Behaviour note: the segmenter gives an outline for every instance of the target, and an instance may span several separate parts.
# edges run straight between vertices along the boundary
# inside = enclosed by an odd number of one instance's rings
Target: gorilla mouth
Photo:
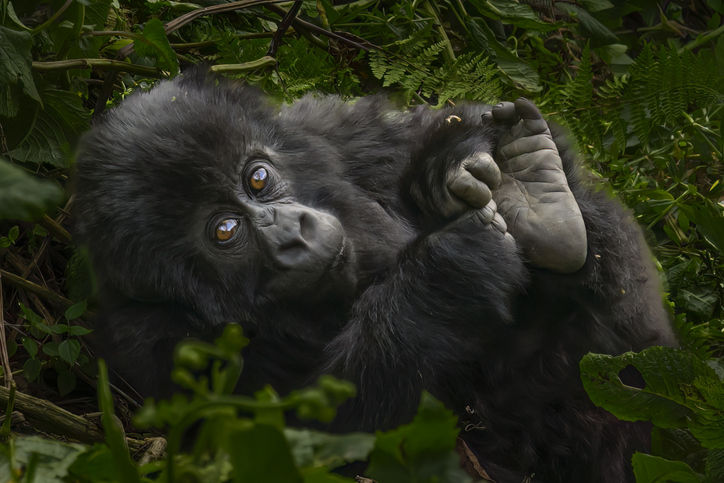
[[[327,272],[335,269],[340,263],[344,257],[348,242],[348,239],[345,235],[342,240],[340,248],[334,259]]]

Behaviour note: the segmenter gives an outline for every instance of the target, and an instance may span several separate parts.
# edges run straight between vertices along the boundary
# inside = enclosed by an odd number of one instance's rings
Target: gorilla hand
[[[585,225],[578,205],[569,187],[560,156],[547,124],[537,107],[527,100],[520,97],[515,103],[506,102],[496,105],[491,111],[484,114],[483,119],[513,125],[498,144],[496,161],[502,173],[502,181],[499,188],[492,195],[498,206],[498,210],[507,223],[510,232],[532,265],[564,273],[572,273],[583,267],[587,254],[587,242]]]
[[[502,233],[506,233],[507,227],[503,218],[497,211],[497,204],[492,198],[491,189],[496,189],[501,183],[502,178],[500,170],[489,153],[485,152],[478,152],[464,159],[457,169],[448,174],[446,185],[450,193],[445,210],[450,213],[461,214],[473,208],[479,210],[478,216],[486,223],[490,223]]]

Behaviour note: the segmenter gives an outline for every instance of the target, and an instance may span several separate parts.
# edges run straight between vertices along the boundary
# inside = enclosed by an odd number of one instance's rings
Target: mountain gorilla
[[[268,382],[282,393],[305,385],[325,371],[355,382],[359,395],[340,409],[333,430],[385,430],[410,420],[424,388],[458,413],[469,430],[460,434],[496,480],[518,482],[531,474],[545,482],[630,481],[631,452],[646,449],[646,426],[620,421],[589,402],[580,380],[577,363],[588,351],[615,354],[674,341],[649,255],[639,230],[619,205],[583,184],[569,151],[552,135],[536,106],[523,99],[493,107],[469,104],[442,110],[394,111],[379,97],[363,98],[351,105],[333,97],[308,97],[282,110],[272,107],[260,92],[196,74],[161,84],[149,92],[129,97],[85,136],[77,164],[76,227],[80,241],[88,246],[100,283],[102,310],[95,323],[102,357],[144,395],[169,395],[172,348],[185,337],[213,338],[226,323],[240,323],[250,339],[239,391],[248,393]]]

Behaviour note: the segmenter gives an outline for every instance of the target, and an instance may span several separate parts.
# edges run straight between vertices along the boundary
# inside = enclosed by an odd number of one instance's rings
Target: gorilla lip
[[[328,272],[332,270],[338,266],[344,256],[344,253],[347,247],[348,239],[345,235],[342,240],[341,246],[333,261],[331,265],[327,271]]]

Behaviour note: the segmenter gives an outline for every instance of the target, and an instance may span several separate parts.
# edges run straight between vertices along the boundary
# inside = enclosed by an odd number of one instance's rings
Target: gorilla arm
[[[441,230],[421,237],[406,248],[397,267],[384,280],[369,287],[353,307],[351,319],[346,328],[327,348],[331,362],[325,371],[355,382],[359,396],[341,408],[332,428],[339,431],[389,429],[410,420],[417,407],[421,390],[425,388],[457,411],[461,400],[470,400],[470,391],[477,391],[485,382],[470,377],[484,377],[484,371],[474,370],[491,364],[485,349],[493,341],[506,340],[512,321],[512,301],[525,282],[526,271],[510,237],[504,235],[484,219],[479,210],[464,215]]]

